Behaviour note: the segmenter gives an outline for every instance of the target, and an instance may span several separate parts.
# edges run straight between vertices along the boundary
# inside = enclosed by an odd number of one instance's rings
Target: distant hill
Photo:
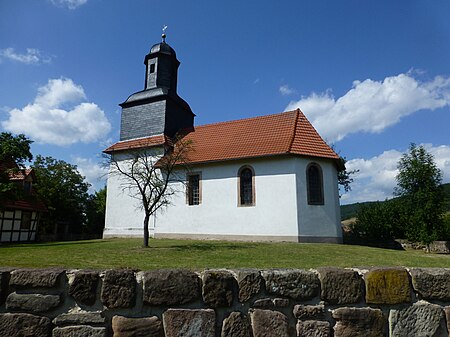
[[[371,204],[375,202],[363,202],[359,203],[355,203],[341,206],[341,220],[346,220],[355,217],[359,209],[364,206]],[[447,183],[442,185],[444,189],[445,199],[446,210],[450,213],[450,183]],[[386,201],[381,201],[384,202]]]

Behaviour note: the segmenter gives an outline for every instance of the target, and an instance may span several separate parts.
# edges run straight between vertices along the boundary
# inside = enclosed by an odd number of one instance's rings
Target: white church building
[[[194,114],[187,103],[177,95],[177,74],[179,63],[175,52],[164,40],[153,46],[144,61],[146,67],[145,90],[132,94],[122,105],[120,141],[104,150],[118,162],[129,160],[131,151],[138,149],[149,149],[157,153],[163,153],[164,149],[171,144],[170,140],[182,129],[188,134],[183,138],[193,145],[187,156],[189,171],[179,173],[183,181],[174,181],[174,189],[180,191],[171,197],[171,204],[159,210],[150,220],[150,236],[157,238],[179,238],[263,241],[320,242],[342,242],[338,185],[338,171],[344,168],[341,158],[327,145],[300,110],[199,126],[194,126]],[[106,221],[103,237],[142,237],[144,214],[139,202],[121,185],[121,177],[109,174],[107,185]]]

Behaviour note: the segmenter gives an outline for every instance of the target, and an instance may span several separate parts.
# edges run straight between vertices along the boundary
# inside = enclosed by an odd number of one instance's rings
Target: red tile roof
[[[19,180],[23,180],[27,178],[30,174],[34,175],[34,173],[33,169],[20,169],[17,171],[10,171],[9,174],[9,179],[14,181]]]
[[[18,181],[26,179],[31,173],[33,180],[34,178],[34,173],[33,169],[25,169],[18,166],[13,159],[9,158],[7,159],[0,160],[0,172],[5,172],[7,173],[10,180],[14,181]]]
[[[201,163],[257,157],[263,157],[276,155],[289,154],[335,159],[339,159],[338,155],[327,145],[301,111],[299,109],[292,111],[270,115],[205,125],[195,127],[195,131],[186,135],[184,139],[192,142],[193,150],[188,153],[188,163]],[[124,150],[165,144],[163,135],[139,139],[119,142],[106,149],[105,153]]]
[[[16,200],[3,200],[2,206],[6,209],[17,209],[35,211],[39,211],[46,212],[47,208],[45,204],[40,200],[36,196],[33,190],[31,190],[31,195],[25,195],[22,199]],[[35,180],[35,175],[33,169],[23,169],[19,168],[17,164],[13,160],[6,160],[0,161],[0,171],[7,171],[10,180],[20,184],[20,182],[24,180],[31,175],[31,180]]]
[[[122,151],[130,149],[134,149],[148,147],[156,146],[165,144],[168,140],[168,137],[163,135],[154,136],[150,137],[134,139],[122,141],[116,143],[110,146],[102,152],[111,153],[117,151]]]

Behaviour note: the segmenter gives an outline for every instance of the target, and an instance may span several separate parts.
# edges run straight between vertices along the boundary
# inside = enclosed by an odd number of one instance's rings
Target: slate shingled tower
[[[192,111],[188,104],[181,98],[177,95],[177,73],[180,62],[177,60],[175,51],[165,41],[165,37],[163,34],[163,42],[153,45],[150,52],[145,58],[144,63],[146,67],[145,86],[144,90],[133,94],[123,103],[119,105],[122,107],[120,141],[159,135],[165,135],[172,137],[180,130],[193,128],[195,114]]]

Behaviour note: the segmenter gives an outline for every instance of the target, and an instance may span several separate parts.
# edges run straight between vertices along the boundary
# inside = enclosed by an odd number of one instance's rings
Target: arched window
[[[306,172],[307,184],[308,204],[313,205],[324,205],[323,180],[322,169],[317,163],[312,163],[308,165]]]
[[[255,206],[254,179],[254,171],[252,167],[248,166],[244,166],[239,169],[238,175],[239,185],[238,192],[239,206]]]

